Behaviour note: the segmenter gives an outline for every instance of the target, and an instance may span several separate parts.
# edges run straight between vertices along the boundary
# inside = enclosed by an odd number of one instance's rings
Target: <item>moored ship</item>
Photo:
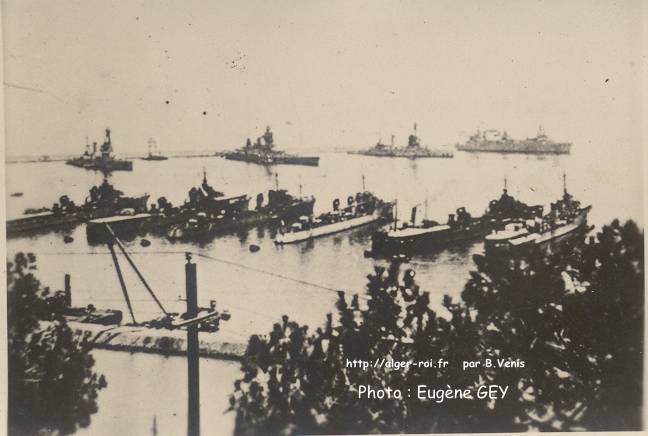
[[[392,214],[393,203],[381,200],[368,191],[364,191],[348,197],[347,206],[341,209],[339,198],[333,201],[333,210],[315,217],[311,215],[300,217],[299,221],[288,225],[284,223],[275,239],[275,243],[280,245],[304,241],[385,220],[389,220]]]
[[[12,237],[24,233],[46,231],[68,226],[73,226],[92,219],[100,218],[119,213],[124,210],[129,209],[138,213],[145,212],[147,208],[148,195],[137,197],[125,197],[122,192],[116,189],[104,178],[102,184],[91,189],[88,196],[83,204],[77,205],[66,195],[60,196],[59,201],[50,208],[30,209],[26,210],[24,216],[7,221],[7,236]]]
[[[503,253],[512,254],[528,253],[539,249],[550,252],[559,249],[563,243],[584,234],[587,230],[587,216],[591,209],[589,205],[584,207],[568,193],[565,185],[562,198],[551,204],[551,211],[544,217],[528,220],[523,220],[509,224],[502,230],[497,230],[488,235],[484,241],[486,254],[499,254]]]
[[[225,158],[231,160],[235,160],[265,165],[285,164],[315,166],[319,166],[319,157],[313,156],[302,156],[289,154],[283,151],[274,150],[274,136],[268,125],[264,134],[260,137],[253,144],[248,137],[245,146],[234,151],[222,153]]]
[[[533,154],[569,154],[573,144],[566,142],[558,142],[552,141],[545,133],[541,126],[536,137],[523,140],[517,140],[510,138],[506,132],[500,132],[496,130],[487,130],[483,132],[478,131],[468,139],[467,143],[461,144],[457,144],[457,149],[461,151],[472,152],[518,153]]]
[[[458,208],[455,214],[450,214],[446,223],[442,224],[432,220],[424,219],[418,224],[416,218],[418,205],[413,208],[410,222],[405,222],[398,226],[397,219],[389,229],[382,229],[374,233],[372,237],[372,248],[368,255],[379,256],[402,254],[419,254],[428,253],[450,245],[479,238],[485,236],[494,228],[513,219],[529,218],[542,215],[542,206],[529,206],[517,200],[507,193],[506,182],[501,198],[492,200],[484,214],[480,217],[473,217],[462,207]]]
[[[97,143],[94,141],[91,147],[89,143],[86,144],[86,151],[79,157],[66,161],[66,164],[92,170],[97,170],[107,172],[122,170],[131,171],[133,167],[133,161],[118,159],[114,156],[110,133],[110,129],[106,127],[105,134],[106,134],[104,142],[100,147],[99,154],[97,154]]]
[[[312,214],[315,199],[311,197],[295,197],[286,190],[280,189],[277,180],[275,189],[268,192],[268,202],[264,203],[264,194],[258,194],[256,198],[256,206],[254,210],[249,210],[249,202],[250,198],[246,195],[226,196],[221,192],[215,190],[207,182],[206,174],[204,173],[202,187],[190,189],[189,200],[165,220],[172,224],[166,234],[170,239],[193,240],[207,240],[216,234],[234,230],[238,230],[261,224],[283,220],[292,220],[304,214]]]
[[[450,151],[438,149],[431,149],[421,145],[420,139],[417,135],[417,126],[415,122],[413,134],[409,135],[407,147],[396,147],[394,144],[394,137],[392,136],[391,145],[384,144],[380,141],[373,147],[369,149],[357,151],[350,151],[349,154],[355,154],[378,157],[403,157],[412,159],[423,158],[452,158],[454,154]]]
[[[152,138],[149,138],[148,143],[148,155],[142,158],[142,160],[153,161],[163,161],[168,159],[168,157],[161,154],[158,149],[156,141]]]

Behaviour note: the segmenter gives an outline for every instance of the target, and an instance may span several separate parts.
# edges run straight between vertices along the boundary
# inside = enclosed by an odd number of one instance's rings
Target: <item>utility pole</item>
[[[187,346],[188,368],[188,436],[200,436],[199,372],[198,323],[193,323],[187,326]],[[197,281],[196,264],[191,262],[191,253],[186,253],[186,263],[185,267],[186,277],[186,289],[187,319],[196,318],[198,313],[197,296]]]
[[[68,309],[72,306],[71,285],[70,283],[71,279],[71,278],[70,274],[65,274],[64,279],[64,286],[65,304]]]

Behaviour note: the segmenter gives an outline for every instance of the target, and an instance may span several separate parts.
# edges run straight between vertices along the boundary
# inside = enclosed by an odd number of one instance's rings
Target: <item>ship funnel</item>
[[[411,214],[411,222],[414,227],[415,224],[417,211],[417,207],[415,205],[412,209]]]
[[[97,150],[97,142],[93,142],[92,146],[92,150],[93,154],[95,154]]]

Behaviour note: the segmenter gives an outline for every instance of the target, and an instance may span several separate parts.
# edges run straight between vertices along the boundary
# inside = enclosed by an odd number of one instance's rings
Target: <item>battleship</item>
[[[157,143],[153,138],[149,138],[148,143],[148,155],[142,158],[142,160],[153,161],[161,161],[169,159],[160,153],[157,147]]]
[[[368,191],[364,191],[348,197],[347,206],[341,209],[339,199],[333,200],[333,210],[315,217],[311,215],[301,217],[298,221],[290,225],[283,223],[275,240],[275,244],[282,245],[304,241],[385,220],[389,220],[392,214],[393,203],[384,202]]]
[[[486,254],[512,254],[531,253],[538,250],[550,252],[560,249],[562,244],[584,234],[588,230],[587,219],[591,206],[583,206],[568,193],[565,181],[565,176],[563,176],[564,186],[562,198],[551,204],[551,210],[547,215],[533,219],[521,220],[507,224],[502,230],[495,230],[484,238],[484,246]]]
[[[437,149],[431,149],[427,147],[421,146],[420,139],[417,135],[417,126],[415,122],[413,134],[409,135],[407,147],[396,147],[394,144],[394,137],[392,134],[391,145],[383,144],[380,139],[375,146],[369,149],[357,151],[350,151],[349,154],[355,154],[378,157],[403,157],[412,159],[423,158],[452,158],[454,154],[450,151],[446,151]]]
[[[487,130],[483,132],[478,131],[468,139],[467,143],[461,144],[457,144],[456,148],[461,151],[472,152],[516,153],[531,154],[569,154],[572,146],[572,143],[562,142],[554,142],[546,135],[541,125],[536,136],[536,137],[523,140],[515,140],[509,137],[506,131],[502,132],[495,130]]]
[[[319,157],[313,156],[301,156],[289,154],[285,152],[274,149],[274,142],[273,133],[268,125],[264,134],[260,137],[253,144],[248,137],[245,146],[234,151],[222,153],[225,158],[230,160],[234,160],[266,165],[287,164],[296,165],[319,166]]]
[[[97,143],[94,141],[91,147],[89,143],[86,144],[86,151],[79,157],[66,161],[66,164],[91,170],[97,170],[107,172],[120,170],[131,171],[134,164],[130,161],[115,158],[111,141],[110,129],[106,127],[105,134],[106,134],[104,142],[101,146],[97,155]]]
[[[399,227],[397,216],[394,220],[394,224],[387,229],[380,229],[372,235],[372,248],[365,255],[377,257],[381,256],[403,254],[420,254],[429,253],[441,248],[483,237],[494,229],[513,219],[524,219],[540,216],[542,212],[542,206],[529,206],[517,200],[508,194],[505,181],[503,192],[499,199],[492,200],[482,217],[472,217],[463,206],[457,209],[455,214],[449,214],[447,222],[443,224],[424,218],[420,223],[416,221],[418,205],[412,208],[410,222],[403,222]],[[425,209],[427,214],[427,200]]]

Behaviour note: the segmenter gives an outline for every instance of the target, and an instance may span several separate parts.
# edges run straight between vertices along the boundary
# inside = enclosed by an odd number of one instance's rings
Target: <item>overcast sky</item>
[[[111,126],[116,151],[144,152],[149,137],[155,137],[161,150],[226,149],[242,145],[247,136],[258,137],[267,123],[273,127],[277,142],[287,149],[372,146],[381,136],[387,142],[393,133],[401,144],[416,120],[424,145],[455,143],[477,128],[503,128],[515,137],[533,136],[541,123],[550,136],[605,155],[612,148],[638,163],[641,136],[640,65],[642,11],[640,1],[331,1],[38,1],[12,0],[3,2],[7,155],[79,153],[87,136],[99,142],[106,126]]]

